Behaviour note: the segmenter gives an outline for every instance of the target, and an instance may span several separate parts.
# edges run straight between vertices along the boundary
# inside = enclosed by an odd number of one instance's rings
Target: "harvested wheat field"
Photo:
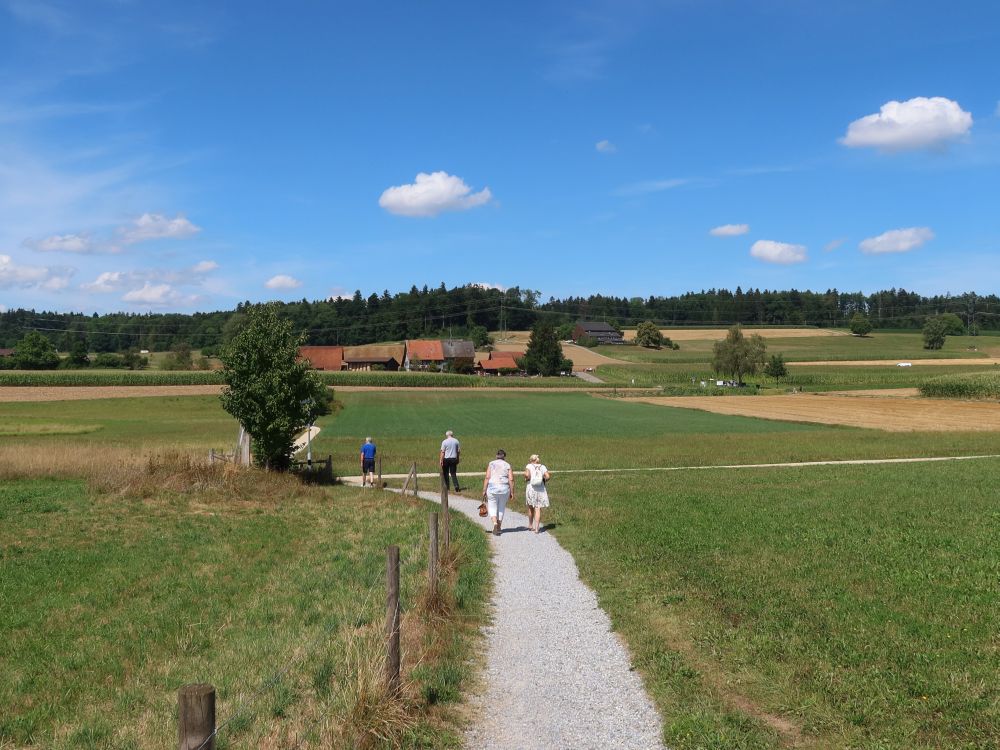
[[[56,387],[0,387],[0,402],[30,402],[53,401],[84,400],[118,398],[179,396],[218,395],[221,391],[222,385],[186,385],[184,386],[78,386]]]
[[[845,331],[830,329],[795,329],[753,328],[743,327],[742,331],[745,336],[758,334],[765,338],[804,338],[852,335]],[[728,328],[708,329],[660,328],[661,333],[673,341],[710,340],[722,340],[727,336]],[[623,331],[623,338],[627,341],[634,340],[636,333],[635,328]]]
[[[936,431],[976,432],[981,431],[1000,431],[1000,403],[875,396],[853,398],[826,394],[797,394],[777,396],[708,397],[651,397],[638,399],[647,403],[673,407],[697,409],[717,413],[786,421],[819,423],[878,429],[893,432]]]

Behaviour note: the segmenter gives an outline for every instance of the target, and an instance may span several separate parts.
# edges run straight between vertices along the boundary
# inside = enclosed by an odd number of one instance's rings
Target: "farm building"
[[[433,364],[439,367],[443,365],[445,361],[442,344],[440,340],[407,340],[405,359],[403,366],[406,370],[416,370],[427,369],[428,365]]]
[[[597,340],[600,344],[625,344],[624,340],[620,332],[606,322],[580,322],[575,326],[572,337],[574,341],[578,341],[580,338],[587,337]]]
[[[448,369],[454,369],[465,366],[470,367],[474,366],[475,358],[475,347],[472,341],[459,339],[445,339],[440,342],[441,344],[444,358],[448,365]]]
[[[482,358],[477,364],[477,371],[482,374],[497,375],[506,374],[506,371],[515,371],[520,372],[521,370],[516,361],[516,356],[520,353],[512,352],[491,352],[488,357]]]
[[[15,350],[11,348],[0,348],[0,358],[5,357],[14,357]]]
[[[348,370],[364,370],[381,369],[394,371],[399,369],[404,361],[406,348],[404,344],[391,344],[387,345],[368,345],[344,347],[344,361]]]
[[[299,348],[299,358],[308,359],[315,370],[336,371],[343,369],[344,361],[344,346],[303,346]]]

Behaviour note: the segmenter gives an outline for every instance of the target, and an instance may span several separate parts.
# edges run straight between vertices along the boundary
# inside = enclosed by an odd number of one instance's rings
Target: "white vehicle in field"
[[[912,367],[912,363],[908,362],[900,362],[895,366],[900,367]]]

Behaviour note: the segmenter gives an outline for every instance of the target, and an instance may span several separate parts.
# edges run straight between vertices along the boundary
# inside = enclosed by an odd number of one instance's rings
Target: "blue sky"
[[[927,293],[998,292],[1000,236],[1000,4],[992,2],[749,0],[463,3],[246,2],[209,4],[136,0],[0,0],[0,307],[92,311],[225,309],[243,300],[318,298],[443,283],[531,287],[552,296],[670,294],[715,287],[871,290],[896,286]]]

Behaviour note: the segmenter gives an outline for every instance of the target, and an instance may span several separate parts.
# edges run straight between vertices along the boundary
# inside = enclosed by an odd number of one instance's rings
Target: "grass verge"
[[[288,477],[199,466],[178,455],[127,468],[95,471],[90,479],[10,479],[0,485],[0,702],[0,745],[64,748],[140,748],[169,746],[176,736],[175,694],[181,683],[205,681],[217,686],[219,721],[230,721],[219,737],[219,747],[358,747],[458,747],[456,702],[469,674],[469,659],[482,617],[489,575],[488,553],[482,535],[462,518],[452,518],[453,543],[462,563],[447,569],[443,590],[450,607],[430,614],[419,607],[426,583],[426,528],[428,504],[370,491],[306,487]],[[388,699],[381,686],[385,548],[389,543],[401,546],[405,690],[401,702]]]

